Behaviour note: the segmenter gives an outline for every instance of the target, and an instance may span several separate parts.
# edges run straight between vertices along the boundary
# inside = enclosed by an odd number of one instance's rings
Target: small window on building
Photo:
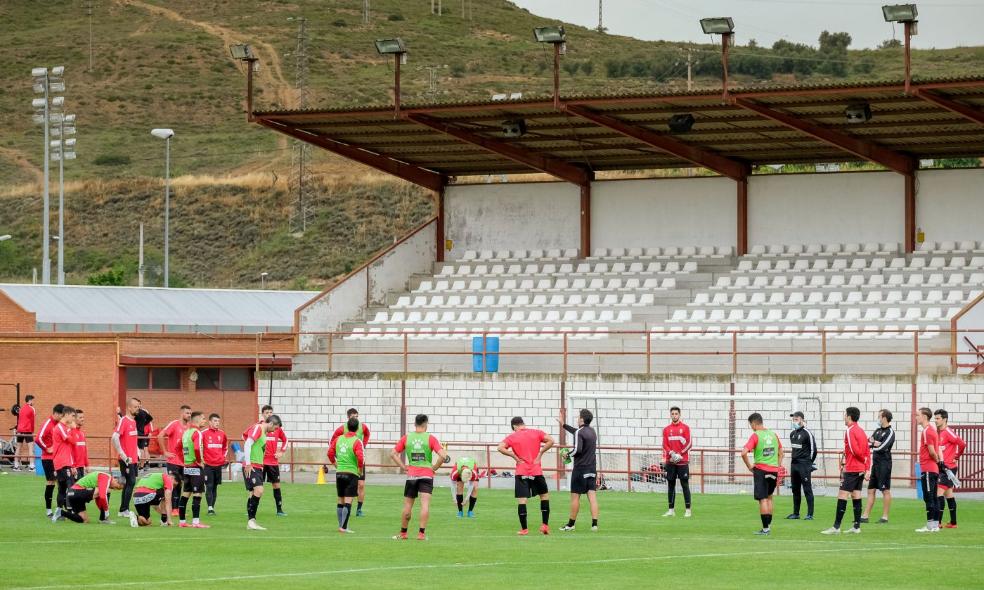
[[[150,380],[149,369],[145,367],[126,367],[126,382],[128,390],[145,390],[150,388]]]
[[[197,368],[198,379],[196,383],[196,390],[216,390],[220,389],[220,370],[217,368]]]
[[[229,368],[221,370],[221,381],[222,389],[226,390],[245,391],[251,390],[252,386],[250,374],[250,370],[243,368]]]
[[[180,376],[178,368],[155,368],[151,370],[152,384],[152,388],[156,390],[160,389],[173,390],[177,390],[181,389],[180,384]]]

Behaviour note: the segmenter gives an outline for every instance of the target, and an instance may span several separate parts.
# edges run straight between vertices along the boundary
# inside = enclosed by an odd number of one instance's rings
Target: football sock
[[[940,515],[940,520],[942,520],[942,514],[946,507],[946,498],[943,496],[937,496],[937,509]]]
[[[276,506],[278,512],[282,512],[282,492],[280,488],[274,488],[273,493]]]
[[[853,511],[854,520],[853,521],[854,528],[860,528],[860,522],[862,510],[862,499],[852,499]]]
[[[598,519],[592,519],[592,527],[594,527],[598,526]]]
[[[192,500],[192,506],[193,518],[196,523],[199,520],[200,514],[202,496],[194,496]]]
[[[527,506],[524,504],[519,504],[518,507],[518,516],[522,531],[528,529],[527,522]]]
[[[473,511],[477,502],[477,497],[473,496],[469,498],[469,507],[468,509],[470,512]]]
[[[357,504],[357,510],[360,511],[361,511],[364,503],[363,501],[358,501]]]
[[[344,505],[345,509],[345,513],[344,511],[345,517],[343,523],[343,528],[347,529],[348,527],[349,519],[351,515],[351,503],[347,503]]]
[[[425,534],[425,528],[422,527],[418,529],[420,534]]]
[[[46,484],[44,494],[45,505],[47,510],[51,511],[51,507],[54,490],[54,484]]]
[[[251,494],[248,498],[247,505],[247,511],[248,519],[252,520],[255,519],[257,512],[259,503],[259,499]]]
[[[835,521],[833,527],[839,529],[841,525],[844,515],[846,511],[847,503],[847,499],[838,499],[837,504]]]
[[[182,523],[186,520],[186,513],[187,509],[188,497],[182,496],[179,502],[179,518]]]
[[[408,532],[408,528],[404,527],[400,529],[402,534],[406,534]]]
[[[549,524],[550,509],[549,500],[541,500],[540,504],[541,508],[542,524]]]
[[[570,527],[574,527],[575,525],[575,519],[569,519],[567,525],[565,526]]]
[[[339,502],[336,506],[336,512],[338,523],[339,528],[344,528],[345,514],[344,516],[345,505]]]
[[[951,524],[956,525],[957,523],[957,503],[955,498],[946,498],[946,502],[949,508],[950,522]]]
[[[456,494],[456,499],[457,507],[459,512],[463,510],[463,502],[464,498],[463,494]]]

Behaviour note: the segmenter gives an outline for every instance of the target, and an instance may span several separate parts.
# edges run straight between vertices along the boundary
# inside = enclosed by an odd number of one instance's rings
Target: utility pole
[[[293,196],[293,209],[289,224],[290,234],[301,235],[305,232],[308,221],[313,212],[308,202],[309,181],[308,160],[310,153],[308,143],[295,140],[292,146],[292,155],[291,172],[288,184],[289,193]],[[308,101],[308,68],[306,18],[297,17],[298,26],[295,55],[295,85],[298,109],[306,108]],[[367,22],[369,0],[364,0],[364,22]]]
[[[363,0],[363,25],[370,25],[370,20],[371,0]]]
[[[693,69],[692,55],[693,51],[692,48],[687,48],[687,90],[690,91],[693,89]]]
[[[436,14],[441,17],[443,14],[442,0],[431,0],[431,14]]]
[[[596,30],[600,33],[607,32],[603,24],[603,0],[598,0],[598,24]]]
[[[87,0],[84,6],[88,17],[89,33],[89,64],[88,71],[90,74],[93,70],[93,5],[92,0]]]
[[[144,227],[143,223],[139,223],[139,238],[138,271],[138,286],[143,288],[144,284]]]

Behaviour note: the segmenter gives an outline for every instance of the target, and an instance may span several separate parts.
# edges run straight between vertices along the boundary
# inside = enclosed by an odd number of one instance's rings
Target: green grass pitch
[[[369,484],[365,517],[351,519],[352,536],[336,533],[334,485],[284,485],[285,517],[277,519],[270,490],[262,500],[258,521],[269,529],[261,533],[245,529],[245,492],[241,482],[228,482],[221,487],[216,516],[202,518],[213,528],[204,530],[153,527],[134,530],[118,517],[116,527],[50,522],[42,517],[42,481],[9,474],[0,479],[0,544],[3,563],[2,588],[162,588],[197,585],[201,588],[447,588],[628,588],[682,587],[687,588],[984,588],[984,502],[966,500],[960,503],[960,528],[925,537],[912,532],[925,520],[921,502],[897,500],[889,525],[865,525],[860,536],[825,537],[818,532],[831,524],[834,500],[819,497],[816,522],[785,521],[792,500],[787,496],[778,498],[772,537],[760,538],[750,534],[760,526],[755,503],[750,496],[695,495],[693,519],[663,518],[665,495],[601,492],[601,531],[592,534],[584,512],[574,533],[561,533],[556,529],[566,523],[569,494],[552,492],[551,536],[545,537],[531,530],[540,522],[537,503],[530,504],[531,536],[517,539],[516,507],[510,492],[481,489],[475,520],[457,519],[447,486],[436,489],[427,542],[391,540],[398,530],[402,488]]]

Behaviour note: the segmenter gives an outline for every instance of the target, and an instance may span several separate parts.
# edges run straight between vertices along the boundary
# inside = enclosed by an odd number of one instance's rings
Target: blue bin
[[[473,353],[473,372],[487,372],[494,373],[498,371],[499,357],[499,337],[490,336],[486,337],[473,337],[472,349]],[[485,346],[483,350],[483,340]],[[483,367],[483,357],[485,362]]]
[[[921,482],[921,468],[920,464],[916,461],[915,468],[915,476],[917,479],[916,487],[917,491],[917,499],[922,500],[924,496],[922,487]]]
[[[44,471],[43,466],[41,460],[41,448],[35,444],[31,444],[34,452],[34,468],[37,476],[44,476]]]

